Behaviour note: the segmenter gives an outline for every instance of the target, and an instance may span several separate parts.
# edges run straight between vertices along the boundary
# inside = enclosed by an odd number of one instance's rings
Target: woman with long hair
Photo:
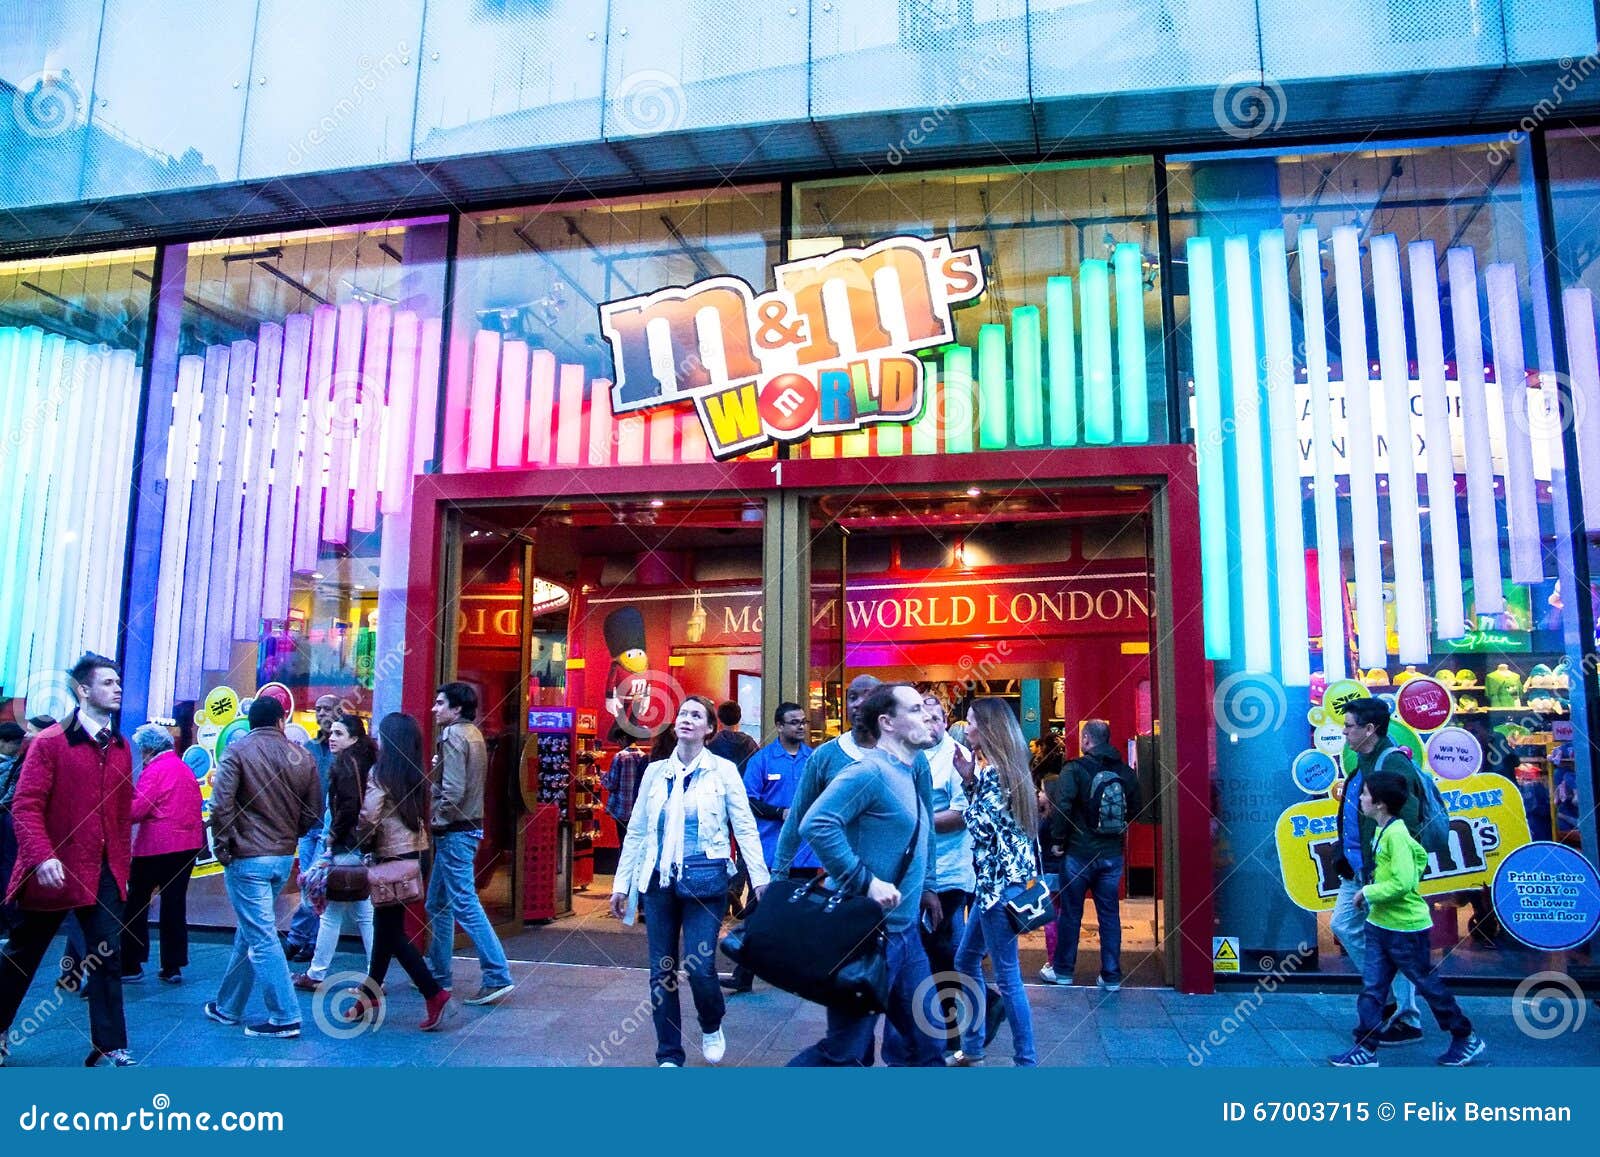
[[[688,975],[702,1034],[702,1053],[707,1063],[720,1064],[727,1047],[722,1027],[725,1005],[716,967],[717,940],[735,867],[729,835],[730,826],[759,897],[769,880],[756,824],[740,774],[731,762],[706,750],[705,743],[715,726],[714,708],[707,698],[693,695],[679,709],[674,727],[677,743],[668,755],[647,765],[629,821],[610,902],[611,915],[631,923],[642,896],[646,915],[652,1013],[658,1043],[656,1057],[659,1067],[681,1067],[687,1058],[682,1044],[682,1015],[675,974],[681,962]]]
[[[362,860],[356,836],[370,772],[378,758],[378,749],[368,736],[364,721],[357,715],[343,712],[330,726],[326,743],[333,758],[328,777],[328,814],[326,841],[317,866],[358,864]],[[305,972],[294,977],[295,988],[314,992],[326,976],[338,947],[340,935],[347,919],[356,923],[369,962],[373,943],[373,907],[370,901],[327,901],[319,888],[325,888],[326,874],[306,873],[312,882],[313,905],[320,903],[320,922],[313,958]]]
[[[1017,933],[1004,907],[1039,871],[1034,848],[1038,819],[1036,797],[1027,749],[1016,717],[1003,699],[979,698],[967,710],[966,741],[984,757],[982,765],[960,766],[969,803],[964,819],[973,841],[977,886],[973,910],[955,957],[956,969],[971,981],[964,986],[976,1005],[962,1026],[962,1047],[952,1063],[971,1066],[983,1062],[986,993],[982,969],[983,956],[990,957],[1012,1035],[1015,1063],[1020,1066],[1037,1065],[1030,1006],[1021,975]]]
[[[371,771],[359,816],[358,835],[378,864],[404,860],[419,860],[429,845],[428,808],[430,785],[423,768],[423,736],[415,719],[402,713],[389,713],[378,726],[378,758]],[[362,994],[344,1016],[352,1023],[377,1014],[382,1002],[382,985],[391,961],[397,959],[425,999],[428,1012],[420,1026],[423,1031],[436,1031],[453,1011],[449,993],[434,979],[424,959],[405,933],[403,904],[388,904],[374,907],[374,934],[371,958]]]

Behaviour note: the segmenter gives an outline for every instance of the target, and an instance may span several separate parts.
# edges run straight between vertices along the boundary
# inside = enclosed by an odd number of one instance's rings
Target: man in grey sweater
[[[806,814],[800,828],[836,888],[847,893],[867,895],[887,912],[889,988],[888,1018],[902,1042],[891,1062],[925,1066],[942,1065],[940,1046],[931,1034],[939,1022],[935,989],[916,923],[933,866],[929,851],[933,815],[914,769],[918,754],[933,741],[920,695],[908,684],[887,684],[873,690],[859,707],[860,725],[875,743],[831,781]],[[863,1064],[876,1024],[876,1014],[856,1015],[828,1009],[826,1036],[791,1060],[790,1066],[847,1066]]]

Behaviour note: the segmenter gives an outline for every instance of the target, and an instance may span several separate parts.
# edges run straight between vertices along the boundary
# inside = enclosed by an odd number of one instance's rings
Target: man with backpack
[[[1065,985],[1073,984],[1085,898],[1092,893],[1099,924],[1102,960],[1096,986],[1111,993],[1120,989],[1122,982],[1119,892],[1124,869],[1124,841],[1128,822],[1142,807],[1137,777],[1112,745],[1109,723],[1091,719],[1081,726],[1081,757],[1067,764],[1053,785],[1051,797],[1050,838],[1053,854],[1065,858],[1057,928],[1057,941],[1052,960],[1041,969],[1040,976],[1045,983]]]
[[[1438,852],[1440,821],[1447,837],[1449,820],[1441,800],[1424,808],[1423,801],[1437,794],[1431,782],[1425,784],[1412,759],[1389,739],[1390,708],[1384,701],[1371,697],[1350,702],[1344,717],[1344,742],[1356,755],[1356,768],[1345,780],[1337,817],[1341,860],[1337,868],[1341,879],[1330,926],[1359,973],[1365,966],[1368,915],[1355,904],[1364,887],[1373,881],[1373,867],[1367,854],[1376,833],[1376,823],[1360,810],[1359,800],[1365,778],[1377,770],[1396,773],[1407,782],[1408,796],[1397,816],[1427,852]],[[1403,973],[1397,972],[1392,982],[1392,1002],[1383,1009],[1382,1027],[1372,1040],[1379,1046],[1410,1044],[1424,1039],[1414,984]]]

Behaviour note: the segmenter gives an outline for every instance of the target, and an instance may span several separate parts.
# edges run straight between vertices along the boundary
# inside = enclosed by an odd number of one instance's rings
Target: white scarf
[[[670,887],[682,871],[687,785],[697,769],[705,750],[688,766],[683,765],[675,749],[668,758],[664,774],[667,781],[668,796],[663,821],[661,851],[658,866],[658,877],[663,887]]]

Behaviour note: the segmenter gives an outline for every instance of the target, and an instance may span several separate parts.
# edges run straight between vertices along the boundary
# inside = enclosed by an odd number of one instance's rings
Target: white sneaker
[[[715,1065],[720,1064],[726,1053],[726,1041],[724,1032],[720,1029],[712,1033],[703,1034],[702,1050],[705,1060],[710,1064]]]
[[[660,1062],[658,1067],[662,1068],[666,1068],[670,1067],[675,1068],[680,1066],[674,1062],[667,1061],[669,1062]]]
[[[1071,977],[1064,979],[1060,978],[1051,963],[1046,963],[1040,970],[1038,975],[1044,983],[1055,985],[1071,985],[1072,981]]]

